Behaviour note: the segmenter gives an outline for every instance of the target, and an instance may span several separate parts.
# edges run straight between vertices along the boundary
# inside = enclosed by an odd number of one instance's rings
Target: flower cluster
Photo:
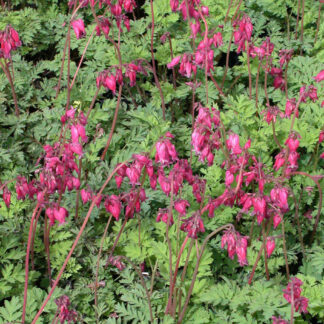
[[[99,89],[101,85],[102,86],[107,89],[112,91],[114,95],[116,91],[116,85],[118,84],[119,86],[123,85],[124,77],[128,78],[130,86],[132,87],[136,85],[136,77],[137,73],[141,73],[145,75],[147,74],[140,61],[136,65],[134,61],[133,63],[123,64],[124,71],[125,71],[123,76],[123,71],[118,67],[115,67],[113,73],[112,68],[108,70],[105,70],[99,73],[96,79],[96,84]]]
[[[125,265],[121,260],[122,260],[122,256],[110,256],[107,261],[106,266],[110,265],[115,267],[119,270],[121,271],[125,269],[126,266]]]
[[[199,210],[198,212],[196,212],[191,216],[185,219],[182,219],[182,224],[180,228],[183,231],[187,233],[188,237],[192,238],[197,239],[197,235],[199,232],[201,233],[205,232],[205,230],[201,215]]]
[[[272,324],[289,324],[289,322],[283,319],[279,316],[278,318],[274,316],[272,316],[272,320],[273,320]]]
[[[207,107],[204,107],[198,104],[198,115],[195,122],[193,131],[192,136],[192,144],[195,151],[199,156],[199,160],[203,162],[206,160],[208,161],[208,165],[213,165],[214,155],[213,151],[219,149],[221,144],[220,140],[221,136],[221,133],[219,128],[220,124],[220,115],[219,111],[212,107],[211,110]]]
[[[66,320],[68,324],[69,323],[73,322],[75,323],[77,322],[77,318],[78,316],[76,311],[70,309],[70,301],[68,297],[69,296],[64,295],[55,300],[55,302],[58,308],[57,311],[59,320],[60,319],[61,324],[65,323]]]
[[[9,25],[7,25],[4,30],[0,30],[0,59],[3,58],[11,58],[11,52],[15,50],[22,45],[17,31]]]
[[[286,289],[283,290],[284,294],[284,298],[290,303],[294,304],[295,311],[299,311],[301,313],[307,313],[308,301],[308,299],[302,296],[301,295],[301,289],[300,287],[304,284],[301,280],[296,277],[292,277],[286,288]]]
[[[221,248],[224,249],[227,245],[227,249],[229,258],[234,259],[235,254],[237,255],[238,259],[240,265],[243,266],[248,264],[246,259],[247,253],[248,237],[246,236],[242,236],[237,232],[233,229],[228,229],[223,235],[221,241]]]
[[[237,53],[240,53],[242,50],[245,51],[245,46],[246,42],[250,42],[253,30],[253,26],[249,17],[245,15],[241,20],[238,20],[234,21],[233,26],[235,28],[234,35],[234,43],[238,46]]]

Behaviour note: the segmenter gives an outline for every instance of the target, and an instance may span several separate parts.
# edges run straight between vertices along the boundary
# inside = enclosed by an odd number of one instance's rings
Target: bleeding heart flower
[[[324,80],[324,70],[321,70],[314,78],[316,82],[320,82]]]
[[[268,238],[266,243],[266,247],[267,257],[269,258],[273,252],[275,248],[275,240],[272,238]]]
[[[73,27],[77,40],[78,39],[82,38],[86,36],[86,33],[84,23],[82,19],[76,19],[78,20],[74,20],[71,22],[71,26]]]
[[[182,216],[185,216],[186,212],[186,208],[190,206],[189,202],[186,200],[180,199],[175,201],[174,206],[175,210]]]

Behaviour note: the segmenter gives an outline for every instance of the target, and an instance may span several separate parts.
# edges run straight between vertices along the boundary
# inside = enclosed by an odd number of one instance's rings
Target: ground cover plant
[[[0,195],[0,323],[324,323],[324,283],[323,174],[324,156],[324,44],[323,1],[299,0],[140,0],[91,0],[51,1],[10,0],[1,2],[0,27]]]

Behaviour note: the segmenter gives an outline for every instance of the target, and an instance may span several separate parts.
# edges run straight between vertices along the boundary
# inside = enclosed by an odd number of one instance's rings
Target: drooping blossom
[[[285,109],[285,116],[286,118],[290,118],[290,117],[294,112],[297,118],[299,117],[299,113],[297,109],[296,111],[296,102],[295,98],[291,99],[287,99]]]
[[[277,206],[283,211],[287,211],[288,209],[288,201],[287,203],[288,195],[288,189],[284,187],[276,187],[271,190],[270,195],[272,202]]]
[[[107,197],[104,203],[105,209],[118,221],[119,219],[122,206],[121,202],[119,197],[115,195],[112,195]]]
[[[99,25],[96,26],[96,35],[99,36],[101,35],[101,30],[105,36],[105,38],[108,38],[110,30],[111,25],[109,20],[106,18],[102,16],[100,16],[98,17]]]
[[[86,33],[84,23],[82,19],[76,19],[78,20],[74,20],[71,22],[71,26],[72,26],[75,33],[77,39],[78,39],[82,38],[86,36]]]
[[[177,160],[178,158],[176,150],[173,144],[171,143],[170,138],[174,138],[173,134],[167,133],[164,138],[161,138],[156,144],[156,150],[155,161],[156,163],[160,163],[162,165],[167,165]]]
[[[191,217],[184,219],[182,219],[182,224],[180,228],[183,231],[187,233],[188,237],[196,239],[199,232],[203,233],[205,230],[203,222],[201,216],[199,212],[195,212]]]
[[[301,285],[302,287],[303,283],[301,280],[296,277],[292,277],[286,288],[287,289],[283,289],[284,297],[289,303],[292,303],[292,297],[294,303],[295,311],[299,311],[299,313],[307,313],[308,301],[308,299],[302,296],[301,295]]]
[[[9,25],[8,24],[2,32],[0,29],[0,59],[3,58],[11,58],[11,52],[15,50],[22,45],[17,31]]]
[[[289,324],[289,323],[288,321],[283,319],[279,316],[278,318],[274,316],[272,316],[272,322],[273,320],[272,324]]]
[[[247,251],[247,241],[248,237],[244,236],[241,236],[239,233],[232,229],[228,229],[223,235],[221,241],[221,248],[224,249],[226,245],[227,246],[228,256],[232,259],[234,258],[235,254],[237,255],[240,266],[248,265],[246,257]]]
[[[275,248],[275,240],[272,238],[268,238],[266,244],[266,248],[267,256],[269,259],[272,254]]]
[[[70,309],[70,301],[68,296],[64,295],[55,300],[55,302],[57,306],[57,310],[58,318],[60,319],[60,323],[62,324],[66,322],[69,323],[73,322],[75,323],[77,322],[77,318],[78,316],[76,311]]]
[[[186,212],[186,208],[190,206],[189,202],[186,200],[182,199],[179,199],[174,202],[174,207],[177,212],[182,216],[185,216]]]
[[[161,222],[161,221],[165,223],[167,225],[169,220],[169,226],[172,226],[174,224],[173,215],[168,212],[170,211],[166,208],[164,209],[160,209],[158,212],[158,214],[156,220],[157,222]]]
[[[324,70],[321,70],[314,78],[314,79],[316,82],[320,82],[324,80]]]
[[[279,53],[280,61],[279,59],[280,68],[281,68],[286,64],[288,64],[291,59],[293,54],[293,50],[280,50]]]
[[[108,260],[107,261],[106,266],[110,265],[115,267],[119,270],[121,271],[125,269],[126,266],[125,265],[121,260],[122,260],[122,257],[120,256],[109,256]]]
[[[240,53],[242,50],[245,51],[245,46],[246,42],[250,42],[252,34],[253,28],[253,26],[251,20],[248,16],[245,15],[241,20],[236,20],[233,24],[234,29],[235,27],[234,36],[234,43],[238,46],[237,53]]]

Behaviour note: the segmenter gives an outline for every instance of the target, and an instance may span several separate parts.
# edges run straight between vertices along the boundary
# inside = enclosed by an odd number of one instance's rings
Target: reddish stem
[[[39,204],[38,202],[33,212],[30,224],[27,247],[25,262],[25,275],[24,294],[23,304],[22,319],[22,324],[26,323],[25,322],[26,309],[27,299],[28,282],[29,270],[29,262],[30,250],[32,238],[32,234],[34,222],[36,215],[40,206],[40,202]]]
[[[79,189],[77,189],[76,195],[75,214],[75,219],[74,217],[75,221],[78,217],[79,204],[80,198],[80,186]],[[79,183],[81,187],[81,178],[82,162],[82,158],[80,158],[79,163],[79,168],[78,177]]]
[[[151,12],[152,19],[151,36],[151,51],[152,65],[153,69],[152,69],[156,85],[159,91],[161,99],[162,111],[163,116],[163,120],[165,120],[165,113],[166,109],[165,105],[164,98],[160,83],[156,72],[156,68],[155,61],[153,44],[154,36],[154,28],[155,26],[154,15],[153,0],[150,0]]]
[[[256,269],[259,261],[262,255],[262,252],[265,248],[265,242],[263,241],[259,251],[256,259],[251,273],[248,282],[248,284],[251,285]],[[269,234],[272,222],[272,217],[269,221],[266,233],[266,236],[270,235]]]
[[[315,46],[316,41],[317,41],[320,24],[321,16],[321,8],[322,4],[320,1],[319,6],[318,14],[317,25],[315,37],[314,44]]]
[[[92,39],[94,35],[95,30],[94,28],[88,40],[84,49],[80,60],[76,71],[74,75],[73,79],[70,86],[70,88],[71,90],[73,86],[78,73],[81,66],[83,62],[85,54]]]
[[[301,33],[300,37],[301,43],[303,46],[303,41],[304,25],[304,14],[305,0],[302,0],[302,11],[301,26]],[[302,47],[301,45],[300,54],[301,56],[302,54]]]
[[[233,0],[230,0],[230,3],[227,10],[224,21],[224,23],[225,25],[229,14],[229,12],[231,8]]]
[[[38,220],[41,212],[41,209],[39,209],[35,218],[35,219],[33,227],[32,237],[31,248],[31,264],[32,270],[35,270],[34,259],[34,244],[35,238],[37,227]]]
[[[95,306],[96,306],[95,310],[96,318],[96,322],[99,323],[98,312],[97,310],[98,304],[97,290],[98,286],[98,279],[99,271],[100,259],[102,252],[104,241],[107,234],[108,229],[112,218],[112,216],[111,214],[108,220],[101,240],[100,247],[97,258],[96,270],[95,279],[94,294]]]
[[[114,169],[114,170],[109,176],[106,180],[104,184],[103,184],[96,197],[92,202],[89,209],[87,214],[80,229],[70,250],[60,270],[48,295],[41,306],[38,312],[34,318],[31,324],[35,324],[38,319],[41,315],[44,309],[51,297],[54,291],[57,286],[62,275],[70,258],[71,257],[80,238],[86,226],[96,202],[97,198],[101,195],[103,191],[110,181],[113,176],[126,162],[123,162]]]
[[[199,253],[194,271],[193,276],[187,295],[184,306],[183,307],[178,320],[177,323],[179,324],[181,323],[183,319],[192,293],[198,272],[199,267],[202,256],[207,243],[212,237],[221,231],[226,229],[233,228],[233,224],[227,224],[215,230],[206,237],[200,249],[200,253]]]
[[[294,171],[296,172],[291,172],[291,175],[301,175],[306,176],[313,180],[316,185],[317,185],[319,193],[319,203],[318,210],[315,222],[311,236],[310,242],[312,243],[315,237],[316,231],[319,223],[321,212],[322,205],[323,201],[323,194],[322,189],[319,182],[315,177],[308,174],[309,173],[298,171]]]
[[[170,310],[172,302],[172,296],[176,281],[177,274],[182,254],[189,238],[190,237],[186,236],[181,246],[177,259],[175,267],[175,270],[173,275],[173,279],[171,284],[171,288],[170,290],[171,294],[169,296],[166,312],[166,315]]]
[[[252,99],[252,79],[250,63],[250,54],[249,47],[249,43],[247,40],[246,44],[247,42],[247,62],[249,78],[249,98]]]
[[[234,35],[234,30],[231,35],[231,38],[230,38],[228,47],[226,57],[226,62],[225,69],[221,85],[221,87],[219,88],[223,89],[227,73],[229,66],[229,59],[230,51],[232,43],[232,42]]]
[[[12,80],[10,72],[6,60],[4,66],[0,61],[0,65],[6,76],[9,82],[13,98],[15,107],[15,113],[18,118],[19,115],[19,111],[18,102],[16,94],[14,87],[13,80]]]
[[[51,287],[52,278],[51,280],[51,273],[50,256],[50,252],[49,247],[50,243],[49,240],[50,228],[50,224],[48,227],[48,218],[46,213],[45,212],[44,229],[44,244],[45,250],[47,257],[47,262],[49,281]]]
[[[298,5],[297,14],[296,27],[295,34],[295,38],[297,41],[298,29],[299,22],[300,10],[300,1],[302,0],[298,0]]]
[[[104,150],[102,154],[101,159],[103,161],[110,145],[113,135],[117,120],[120,104],[121,100],[122,88],[124,86],[120,85],[119,84],[119,89],[117,102],[116,107],[112,124],[108,139]]]

